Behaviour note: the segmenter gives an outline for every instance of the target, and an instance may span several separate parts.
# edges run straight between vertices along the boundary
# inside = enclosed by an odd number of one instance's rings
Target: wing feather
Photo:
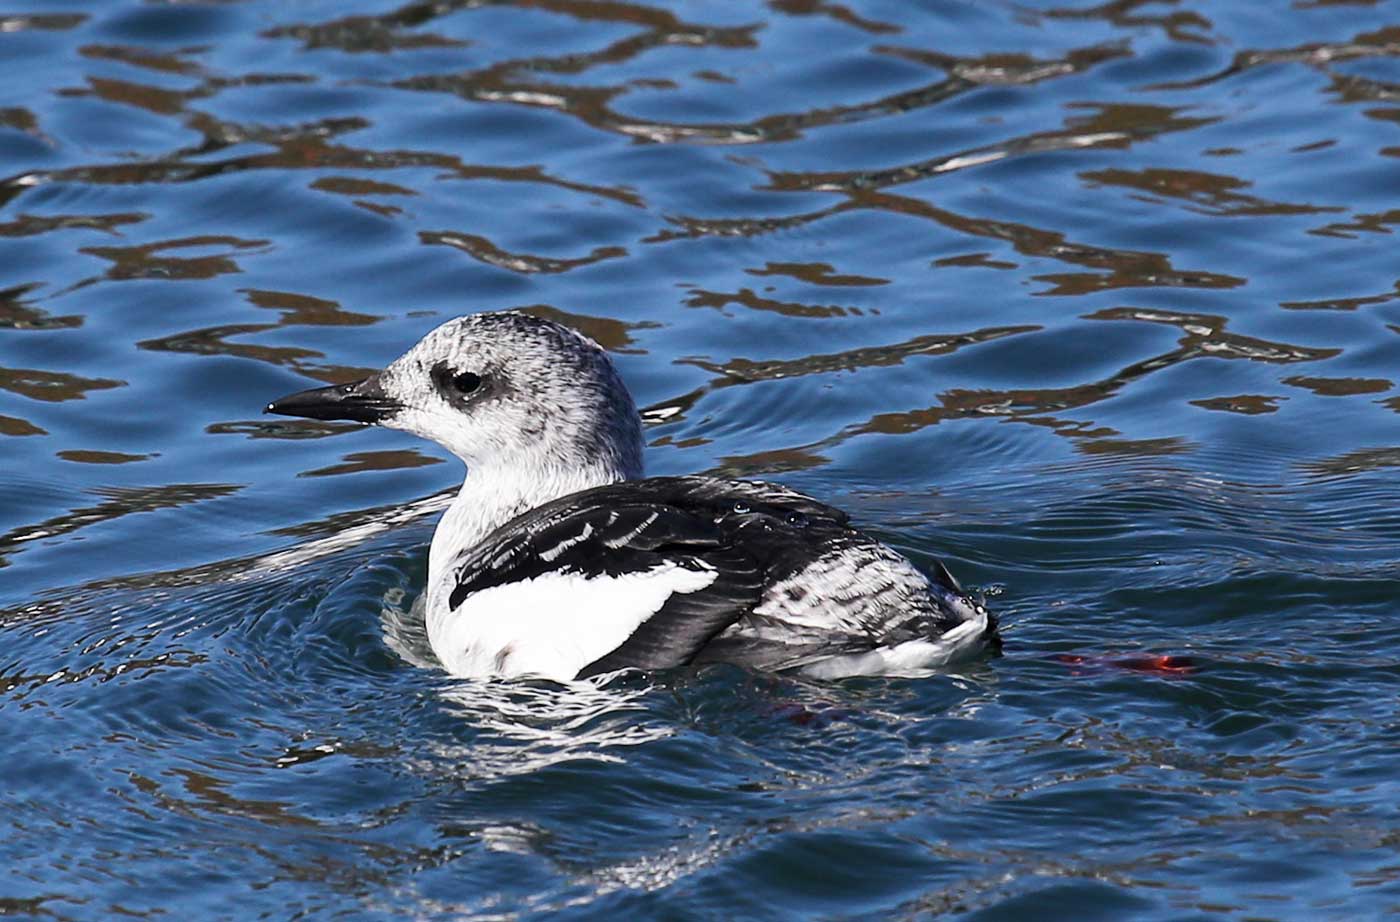
[[[730,506],[720,508],[705,499],[684,503],[685,491],[677,484],[644,481],[585,491],[544,506],[506,524],[453,563],[456,582],[448,601],[454,611],[474,593],[556,572],[595,576],[616,576],[653,570],[669,565],[714,573],[715,579],[702,590],[673,593],[658,611],[646,618],[620,646],[582,668],[579,678],[627,667],[658,669],[688,664],[716,636],[759,603],[766,569],[736,538]]]
[[[941,564],[935,564],[931,581],[898,554],[851,528],[845,513],[777,484],[702,477],[663,477],[621,483],[583,491],[549,502],[504,524],[476,546],[462,552],[451,567],[456,581],[448,599],[452,611],[477,592],[554,573],[616,577],[674,567],[714,573],[715,578],[700,589],[674,591],[616,647],[580,668],[580,678],[624,668],[661,669],[697,662],[721,660],[782,669],[837,655],[855,654],[921,637],[938,636],[963,620],[952,604],[964,591]]]

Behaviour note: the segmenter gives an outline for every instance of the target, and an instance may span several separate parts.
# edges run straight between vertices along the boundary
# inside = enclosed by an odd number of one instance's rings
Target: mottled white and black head
[[[472,467],[516,467],[523,475],[555,468],[609,470],[617,480],[641,476],[642,437],[637,409],[606,353],[595,342],[557,323],[518,312],[496,312],[460,317],[437,328],[384,370],[361,381],[292,394],[268,405],[265,412],[319,419],[346,419],[404,430],[439,443]]]

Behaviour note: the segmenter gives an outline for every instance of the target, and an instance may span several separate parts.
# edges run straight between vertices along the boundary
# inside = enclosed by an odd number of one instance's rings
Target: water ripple
[[[1396,641],[1400,283],[1393,258],[1397,32],[1393,2],[1298,2],[1265,15],[1219,1],[904,5],[813,0],[670,6],[591,0],[313,5],[116,3],[0,15],[9,78],[0,89],[0,573],[0,703],[9,733],[0,915],[79,920],[134,915],[271,918],[1043,918],[1363,918],[1393,911]],[[398,433],[261,416],[266,400],[314,382],[343,383],[382,366],[448,316],[519,307],[581,329],[612,351],[648,422],[650,470],[771,476],[832,501],[919,562],[942,559],[999,612],[1006,655],[928,679],[812,683],[721,667],[580,685],[450,680],[436,666],[417,607],[432,526],[461,477],[453,458]]]

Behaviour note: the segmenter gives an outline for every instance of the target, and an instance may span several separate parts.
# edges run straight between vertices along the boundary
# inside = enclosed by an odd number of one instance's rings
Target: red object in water
[[[1138,655],[1122,657],[1102,656],[1087,656],[1068,654],[1060,654],[1053,658],[1058,661],[1074,667],[1113,667],[1132,671],[1174,676],[1182,676],[1195,671],[1197,667],[1195,662],[1187,657],[1171,655]]]
[[[1114,660],[1110,664],[1123,668],[1138,671],[1179,675],[1194,671],[1195,663],[1187,657],[1168,655],[1149,655],[1122,658]]]

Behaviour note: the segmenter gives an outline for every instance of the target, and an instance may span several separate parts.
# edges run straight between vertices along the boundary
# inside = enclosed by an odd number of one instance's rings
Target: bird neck
[[[578,491],[643,476],[640,464],[633,470],[624,470],[613,464],[602,461],[575,467],[548,466],[478,465],[470,469],[457,496],[439,522],[430,548],[428,590],[431,594],[457,553],[479,543],[496,528],[518,515],[552,500]]]

